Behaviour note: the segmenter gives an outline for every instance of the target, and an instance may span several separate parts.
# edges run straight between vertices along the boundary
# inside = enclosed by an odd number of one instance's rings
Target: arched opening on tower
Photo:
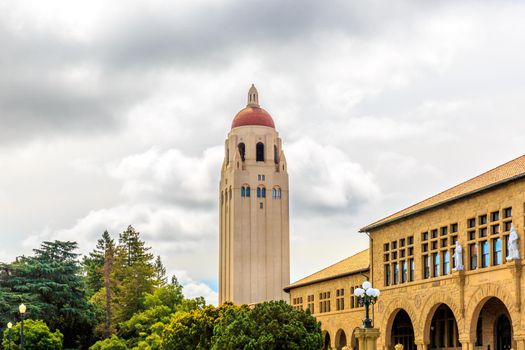
[[[240,156],[241,159],[244,163],[245,159],[245,144],[241,142],[241,143],[238,144],[238,149]]]
[[[260,142],[256,144],[256,161],[260,161],[264,162],[265,161],[264,152],[264,144]]]
[[[324,343],[322,349],[322,350],[326,350],[331,349],[331,341],[330,334],[327,332],[326,331],[324,338]]]

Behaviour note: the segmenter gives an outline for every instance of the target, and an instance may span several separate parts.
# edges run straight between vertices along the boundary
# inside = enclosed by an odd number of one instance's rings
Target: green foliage
[[[283,301],[272,301],[256,305],[252,310],[245,308],[235,309],[231,308],[225,311],[223,315],[214,328],[213,345],[212,349],[285,349],[319,349],[322,345],[322,335],[320,325],[308,312],[294,310],[291,306]]]
[[[65,333],[64,342],[66,346],[77,346],[91,336],[95,313],[92,305],[88,302],[78,260],[78,256],[75,252],[78,245],[74,242],[53,241],[55,242],[43,242],[40,248],[34,250],[35,255],[31,257],[22,257],[10,264],[1,264],[0,286],[5,292],[0,303],[0,310],[4,319],[15,319],[18,305],[22,302],[28,306],[27,317],[44,320],[51,329],[59,329]]]
[[[63,334],[58,330],[51,332],[45,322],[38,320],[26,320],[24,323],[24,350],[62,350]],[[20,350],[20,330],[21,324],[17,323],[12,327],[11,340],[11,350]],[[6,328],[4,335],[2,345],[6,350],[9,346],[9,342],[8,331]]]
[[[111,336],[113,337],[109,338],[97,342],[88,349],[91,350],[126,350],[130,349],[126,346],[126,341],[115,336]]]
[[[130,225],[124,232],[120,234],[119,241],[116,251],[114,272],[113,277],[118,283],[115,293],[115,301],[119,307],[116,317],[116,321],[122,322],[128,320],[137,312],[144,310],[143,298],[146,293],[153,293],[155,284],[155,269],[152,261],[154,256],[149,252],[150,248],[145,246],[145,242],[140,239],[140,233]]]
[[[104,286],[103,270],[107,249],[114,249],[115,245],[114,241],[110,236],[106,229],[98,241],[95,249],[86,256],[84,256],[82,263],[86,276],[85,278],[86,288],[90,296],[94,294]]]
[[[163,264],[160,256],[157,256],[157,257],[154,264],[155,276],[156,284],[161,287],[167,284],[166,269]]]
[[[168,325],[165,327],[162,338],[164,349],[195,350],[211,349],[211,339],[215,322],[220,313],[219,309],[212,306],[208,306],[203,309],[199,309],[188,312],[180,312],[175,314]]]
[[[182,291],[182,286],[180,286],[175,278],[174,283],[158,288],[152,293],[146,293],[144,297],[144,305],[146,309],[150,309],[159,306],[165,306],[169,307],[172,312],[175,312],[180,304],[183,302],[184,298]]]

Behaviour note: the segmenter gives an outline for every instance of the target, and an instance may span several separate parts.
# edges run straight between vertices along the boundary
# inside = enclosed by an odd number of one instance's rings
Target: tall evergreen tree
[[[153,292],[155,284],[155,269],[153,261],[153,255],[148,251],[152,248],[145,246],[145,242],[140,239],[140,232],[136,231],[131,225],[119,236],[119,243],[116,249],[115,260],[115,266],[113,276],[119,282],[116,292],[116,301],[119,305],[119,309],[115,318],[119,322],[127,320],[133,316],[133,314],[144,309],[143,300],[145,294]]]
[[[167,282],[166,269],[162,263],[160,255],[156,258],[154,265],[156,281],[158,287],[166,286]]]
[[[106,254],[106,253],[110,247],[114,251],[115,247],[115,243],[106,229],[98,241],[95,249],[83,258],[83,267],[86,273],[86,284],[88,293],[92,295],[101,289],[104,285],[104,274],[103,272]]]
[[[91,336],[94,319],[94,312],[92,305],[88,302],[78,262],[77,243],[73,242],[53,241],[55,242],[42,242],[40,249],[34,249],[35,255],[31,257],[23,257],[8,265],[2,266],[4,272],[0,278],[0,287],[7,291],[5,298],[10,304],[11,312],[16,313],[16,307],[23,301],[28,307],[27,317],[44,320],[53,330],[58,329],[65,335],[64,342],[66,347],[78,346],[85,338]]]

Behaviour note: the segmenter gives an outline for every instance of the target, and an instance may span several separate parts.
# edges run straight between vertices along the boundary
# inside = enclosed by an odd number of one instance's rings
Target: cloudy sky
[[[251,82],[258,86],[261,105],[271,113],[283,140],[290,173],[292,281],[367,247],[366,235],[356,233],[361,226],[525,153],[525,5],[517,1],[305,1],[246,0],[138,1],[6,1],[0,3],[0,262],[31,252],[44,239],[78,240],[83,253],[90,251],[105,228],[115,236],[132,223],[174,274],[183,281],[188,296],[204,295],[211,302],[217,301],[217,194],[223,143],[235,113],[244,106]]]

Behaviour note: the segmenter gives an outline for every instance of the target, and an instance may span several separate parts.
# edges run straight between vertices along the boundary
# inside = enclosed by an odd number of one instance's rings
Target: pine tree
[[[155,264],[154,264],[156,279],[156,285],[159,287],[165,286],[167,283],[166,269],[162,263],[160,255],[156,257]]]
[[[101,289],[104,285],[103,271],[106,253],[110,247],[114,250],[115,245],[114,241],[106,230],[98,241],[95,249],[83,258],[83,267],[86,273],[86,284],[88,293],[92,295]]]
[[[143,302],[143,298],[146,293],[152,293],[155,285],[155,268],[153,262],[153,255],[148,251],[152,248],[145,246],[145,242],[140,239],[140,232],[136,231],[131,225],[119,236],[119,243],[116,249],[115,256],[115,266],[113,275],[118,284],[116,291],[116,299],[119,309],[115,319],[119,322],[127,320],[133,316],[133,314],[144,309]]]
[[[22,302],[28,306],[27,317],[34,319],[43,319],[53,330],[60,329],[65,335],[64,342],[66,347],[78,346],[86,335],[90,335],[95,316],[92,305],[88,303],[78,260],[77,247],[77,243],[73,242],[53,241],[55,242],[43,242],[40,248],[34,250],[35,255],[31,257],[22,257],[7,266],[3,265],[4,271],[0,280],[0,287],[6,291],[4,299],[10,303],[11,313],[16,312],[15,308]]]

